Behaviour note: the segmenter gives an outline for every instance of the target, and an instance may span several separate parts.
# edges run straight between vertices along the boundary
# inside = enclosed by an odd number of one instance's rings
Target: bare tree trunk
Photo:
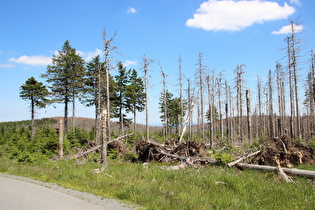
[[[229,121],[229,88],[230,88],[227,83],[227,81],[225,81],[226,95],[225,111],[226,125],[226,134],[227,138],[230,138],[230,134]]]
[[[273,112],[273,90],[272,77],[272,73],[270,69],[269,71],[268,85],[269,87],[269,127],[270,131],[269,135],[270,137],[274,137],[275,136],[274,127],[274,121],[273,117],[274,113]]]
[[[166,90],[166,78],[165,78],[166,76],[162,70],[162,66],[161,68],[161,72],[163,81],[162,80],[163,86],[163,98],[164,114],[163,112],[164,116],[164,140],[166,143],[168,132],[167,132],[168,130],[168,110],[166,98],[167,91]]]
[[[302,138],[301,131],[301,127],[299,109],[299,103],[298,90],[297,71],[297,44],[295,28],[294,28],[296,24],[295,25],[294,21],[291,21],[291,39],[290,37],[291,45],[292,65],[294,85],[295,97],[295,102],[296,114],[297,126],[296,124],[297,130],[297,135],[300,139]]]
[[[64,104],[65,102],[64,115],[64,131],[66,135],[68,131],[68,107],[69,99],[67,95],[67,92],[65,98]]]
[[[76,125],[75,112],[76,107],[75,106],[75,97],[74,94],[72,98],[73,98],[72,105],[72,130],[74,133]]]
[[[204,94],[203,87],[203,76],[205,68],[205,66],[203,64],[203,53],[199,53],[199,61],[198,66],[199,64],[198,73],[199,81],[199,85],[200,103],[200,115],[201,133],[201,137],[205,142],[205,132],[204,115],[204,109],[203,92]]]
[[[104,170],[106,167],[108,163],[107,156],[107,150],[108,136],[108,127],[107,129],[108,124],[107,121],[108,119],[107,114],[108,116],[107,109],[103,109],[102,118],[103,119],[102,124],[102,140],[103,138],[102,144],[101,155],[101,159],[102,169]]]
[[[182,132],[183,126],[184,112],[183,95],[183,79],[182,64],[182,60],[180,55],[179,60],[179,81],[180,91],[179,89],[180,101],[181,113],[179,117],[179,123],[180,125],[178,133],[181,134]]]
[[[295,138],[296,134],[295,135],[294,122],[295,107],[294,104],[294,96],[293,81],[292,74],[293,76],[292,69],[291,61],[292,57],[291,54],[290,37],[287,37],[287,45],[288,63],[289,77],[289,81],[290,99],[290,132],[291,138]]]
[[[97,88],[96,94],[97,100],[97,102],[95,116],[96,114],[95,121],[95,141],[98,146],[100,143],[101,124],[100,120],[101,116],[101,77],[101,68],[102,67],[98,66],[98,71]]]
[[[187,89],[188,95],[188,113],[189,119],[188,117],[189,131],[189,135],[188,140],[191,141],[192,139],[192,126],[193,110],[193,106],[192,108],[193,100],[191,94],[191,88],[190,81],[189,79],[187,80],[188,84],[188,91]]]
[[[149,96],[148,92],[149,88],[149,77],[148,73],[149,69],[148,68],[153,61],[154,63],[154,60],[150,59],[147,58],[146,55],[143,55],[142,59],[143,63],[142,65],[142,69],[144,73],[145,92],[146,100],[145,108],[146,122],[146,139],[149,140]]]
[[[263,125],[262,108],[262,96],[261,91],[262,93],[261,86],[261,79],[258,75],[257,78],[257,80],[258,84],[257,82],[258,98],[258,104],[259,120],[259,124],[258,122],[259,126],[257,127],[259,127],[258,131],[259,135],[259,137],[261,137],[263,132]]]
[[[219,124],[220,134],[221,138],[223,138],[223,125],[222,114],[221,99],[221,88],[222,84],[221,86],[222,78],[222,74],[220,71],[220,75],[218,79],[218,101],[219,105],[218,103],[219,115],[219,120],[220,126]]]
[[[247,112],[247,121],[248,137],[248,141],[250,144],[252,139],[251,134],[251,121],[250,108],[251,110],[250,103],[250,95],[249,90],[246,90],[246,96]]]
[[[237,100],[238,118],[238,134],[240,138],[242,143],[243,143],[243,136],[242,127],[243,109],[243,75],[244,73],[243,68],[245,65],[241,64],[243,65],[237,65],[236,72],[235,70],[236,76],[236,80],[237,96]]]
[[[109,70],[111,69],[110,60],[109,55],[110,57],[110,53],[117,50],[117,47],[112,45],[112,43],[116,35],[116,32],[111,38],[107,40],[105,31],[104,29],[103,36],[104,51],[105,57],[105,68],[106,80],[105,78],[106,88],[105,103],[104,107],[102,111],[102,145],[101,158],[102,170],[106,170],[105,169],[108,163],[107,158],[107,144],[110,140],[110,109],[110,105],[109,84]]]
[[[63,159],[63,121],[61,118],[59,121],[59,138],[58,149],[58,153],[59,159]]]
[[[35,104],[34,99],[35,98],[31,97],[31,139],[33,139],[35,134]]]

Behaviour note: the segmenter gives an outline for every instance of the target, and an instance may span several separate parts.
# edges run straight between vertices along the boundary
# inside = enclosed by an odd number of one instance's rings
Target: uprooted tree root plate
[[[305,146],[298,142],[292,141],[290,137],[286,135],[279,138],[272,138],[265,142],[261,147],[261,152],[250,162],[255,163],[262,165],[266,165],[277,166],[279,165],[285,167],[292,167],[301,164],[314,164],[315,162],[314,158],[315,150],[311,147]]]

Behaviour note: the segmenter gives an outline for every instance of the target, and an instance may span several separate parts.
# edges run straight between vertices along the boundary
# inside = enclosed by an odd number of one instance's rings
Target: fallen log
[[[256,155],[260,153],[260,150],[257,151],[253,153],[249,154],[248,154],[244,156],[243,156],[238,159],[234,161],[229,163],[229,164],[226,165],[229,167],[231,167],[241,162],[246,159]]]
[[[68,157],[67,160],[69,160],[82,157],[83,156],[87,155],[101,148],[102,145],[97,145],[85,151],[82,151],[78,153],[75,155]],[[126,134],[128,135],[124,135],[116,138],[112,140],[107,143],[108,144],[115,141],[120,140],[132,135],[133,134]]]
[[[309,178],[315,179],[315,171],[306,170],[296,169],[282,168],[283,172],[287,173],[288,174],[302,176]],[[276,171],[277,167],[271,166],[262,165],[248,164],[242,163],[238,163],[237,166],[241,168],[245,168],[258,170],[275,171]]]

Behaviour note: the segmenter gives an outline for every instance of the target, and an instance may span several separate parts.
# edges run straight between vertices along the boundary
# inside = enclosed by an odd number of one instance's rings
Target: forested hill
[[[54,128],[58,128],[59,126],[59,120],[64,118],[63,117],[57,116],[58,117],[44,118],[35,120],[36,127],[39,127],[50,126]],[[76,127],[78,127],[87,131],[91,131],[95,126],[95,119],[89,118],[79,117],[75,117],[76,123]],[[32,125],[30,120],[24,120],[22,121],[21,121],[0,122],[1,127],[4,126],[14,127],[19,128],[23,127],[26,128]],[[117,122],[113,122],[112,121],[111,126],[112,131],[117,132],[119,131],[119,126]],[[162,128],[159,126],[150,126],[150,131],[155,132],[161,131]],[[145,131],[145,125],[139,124],[136,125],[137,131],[141,132]],[[69,124],[71,128],[72,117],[69,117]],[[133,125],[128,126],[132,129]],[[127,127],[126,128],[127,131],[129,128]]]

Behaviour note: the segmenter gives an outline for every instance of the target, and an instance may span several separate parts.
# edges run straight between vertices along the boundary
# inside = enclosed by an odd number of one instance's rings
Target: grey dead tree
[[[230,115],[229,100],[231,96],[230,91],[231,93],[230,87],[227,80],[225,80],[225,89],[226,93],[224,94],[226,94],[225,107],[225,112],[226,128],[226,135],[228,139],[231,139],[230,125],[230,121],[229,119]]]
[[[142,64],[141,68],[144,74],[144,79],[145,91],[146,105],[145,103],[146,127],[146,140],[149,140],[149,91],[149,77],[150,79],[149,72],[149,68],[152,62],[153,64],[154,60],[151,59],[146,57],[145,53],[142,58]]]
[[[256,138],[259,136],[260,137],[261,137],[264,130],[264,122],[262,114],[262,91],[261,82],[262,84],[261,77],[259,76],[257,76],[257,94],[258,106],[258,110],[259,116],[257,126],[258,124],[258,131],[257,129],[258,136]]]
[[[252,138],[251,131],[251,113],[250,98],[250,92],[247,88],[246,93],[246,100],[247,116],[247,123],[248,143],[251,143]]]
[[[107,144],[110,140],[110,109],[111,111],[110,105],[109,84],[109,71],[114,68],[111,65],[111,60],[110,56],[112,52],[117,52],[118,49],[113,43],[116,33],[111,37],[107,39],[107,35],[105,30],[104,28],[103,35],[104,54],[105,56],[105,72],[106,76],[105,80],[106,88],[105,100],[105,104],[103,104],[102,117],[102,141],[101,154],[101,158],[102,170],[106,170],[105,169],[108,163],[107,158]]]
[[[179,95],[181,111],[181,115],[179,117],[180,126],[179,127],[179,134],[182,133],[183,125],[184,115],[184,111],[183,94],[183,77],[184,77],[182,69],[182,59],[180,55],[179,57],[178,63],[179,65]]]
[[[165,112],[163,113],[164,117],[164,142],[166,142],[168,133],[168,114],[167,97],[167,93],[166,80],[166,76],[167,76],[164,72],[160,63],[159,61],[159,64],[162,77],[163,91],[162,89],[163,103],[164,109],[161,109]]]
[[[240,137],[242,144],[243,142],[243,136],[242,127],[243,109],[243,85],[244,82],[243,77],[244,72],[243,70],[244,64],[240,65],[237,65],[237,67],[235,70],[236,78],[235,76],[236,88],[236,99],[237,107],[238,129],[237,127],[239,137]]]
[[[191,84],[190,79],[187,79],[188,87],[187,86],[188,104],[188,113],[187,117],[188,121],[189,135],[188,140],[191,141],[192,139],[192,132],[193,116],[193,98],[191,90]]]
[[[275,135],[274,123],[273,102],[273,77],[272,72],[273,71],[269,70],[268,77],[268,97],[268,104],[269,122],[269,135],[270,137],[274,137]]]
[[[286,126],[286,115],[285,108],[286,110],[285,91],[285,76],[286,76],[281,64],[277,62],[276,67],[276,75],[278,98],[278,108],[279,116],[277,124],[278,130],[278,136],[282,136],[284,134]]]
[[[218,103],[219,119],[219,125],[220,135],[222,139],[223,137],[223,127],[222,110],[222,106],[221,99],[222,91],[221,92],[222,85],[222,71],[221,73],[220,71],[219,76],[216,80],[217,80],[217,87],[218,99]]]
[[[203,90],[204,84],[204,80],[206,67],[203,63],[204,57],[203,59],[204,54],[200,52],[198,57],[198,67],[196,75],[198,81],[199,93],[199,99],[200,103],[198,103],[199,106],[200,118],[198,116],[199,126],[201,126],[201,137],[204,141],[205,139],[205,130],[204,115],[205,117],[204,110],[204,88]]]
[[[311,50],[310,69],[307,76],[306,85],[305,97],[306,96],[304,103],[307,108],[309,115],[309,125],[307,131],[308,129],[308,137],[309,139],[313,138],[313,137],[315,133],[315,55],[313,51],[314,50]]]
[[[301,133],[301,127],[300,114],[299,103],[298,80],[298,60],[301,49],[300,44],[302,43],[298,35],[300,32],[297,26],[300,24],[298,20],[290,20],[290,32],[289,30],[290,35],[285,39],[287,43],[287,47],[288,69],[289,76],[290,96],[290,109],[291,113],[290,120],[290,125],[291,137],[295,138],[296,137],[302,138]],[[294,115],[296,120],[295,127],[294,126]]]
[[[214,147],[213,146],[214,138],[215,134],[214,127],[214,123],[215,119],[214,114],[214,72],[212,69],[212,74],[211,76],[209,75],[206,77],[208,93],[208,106],[209,122],[210,140],[210,148]]]

